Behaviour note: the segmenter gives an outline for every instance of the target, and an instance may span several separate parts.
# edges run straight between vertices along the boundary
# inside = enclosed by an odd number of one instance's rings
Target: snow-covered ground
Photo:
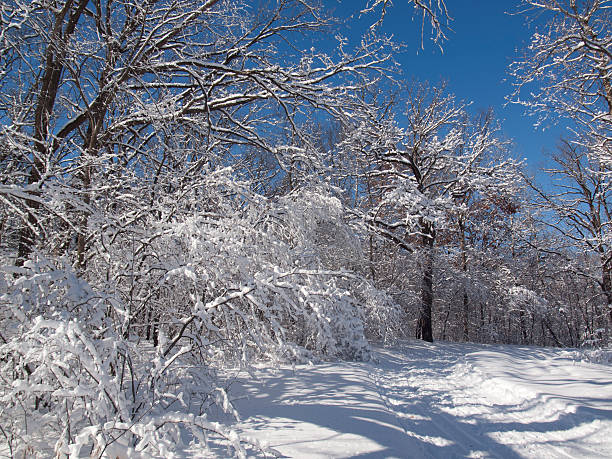
[[[375,361],[368,363],[330,363],[277,370],[256,370],[255,380],[245,380],[233,388],[241,395],[236,404],[243,418],[239,426],[242,433],[266,442],[283,457],[308,458],[388,458],[516,457],[560,458],[612,457],[612,367],[572,360],[573,354],[565,350],[510,346],[484,346],[459,344],[410,342],[399,348],[375,350]]]

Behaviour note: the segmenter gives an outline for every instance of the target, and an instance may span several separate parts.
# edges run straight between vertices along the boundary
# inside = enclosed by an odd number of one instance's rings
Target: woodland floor
[[[487,346],[467,344],[409,342],[397,348],[374,348],[374,361],[363,363],[345,362],[298,366],[290,368],[256,370],[254,378],[238,379],[233,389],[242,420],[237,426],[241,433],[264,441],[282,457],[303,458],[451,458],[455,457],[552,458],[612,457],[612,366],[576,361],[577,352],[569,350],[514,346]]]

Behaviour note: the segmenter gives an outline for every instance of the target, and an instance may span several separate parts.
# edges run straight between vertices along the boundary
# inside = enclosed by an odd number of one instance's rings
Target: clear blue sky
[[[528,26],[524,15],[511,15],[506,13],[518,11],[519,0],[446,0],[450,15],[453,19],[447,41],[443,43],[443,52],[430,40],[429,25],[425,31],[422,50],[421,46],[420,19],[415,17],[413,7],[405,0],[393,0],[393,6],[386,15],[383,30],[387,35],[392,34],[396,41],[405,43],[407,47],[405,52],[397,57],[407,79],[426,80],[433,84],[443,79],[447,81],[449,90],[461,100],[473,102],[471,109],[475,111],[492,107],[501,121],[505,137],[514,139],[514,152],[518,158],[526,158],[531,172],[544,165],[545,151],[553,152],[561,134],[566,132],[562,122],[543,131],[533,128],[534,118],[526,116],[523,108],[515,105],[504,106],[506,97],[512,90],[507,70],[513,58],[519,55],[520,49],[526,46],[534,29]],[[366,3],[364,0],[342,0],[341,7],[355,8]],[[345,32],[350,35],[358,31],[353,30]]]

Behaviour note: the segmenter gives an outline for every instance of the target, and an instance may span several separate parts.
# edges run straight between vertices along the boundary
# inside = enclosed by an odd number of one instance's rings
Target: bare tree
[[[407,0],[408,4],[412,4],[417,14],[421,15],[421,46],[423,46],[425,24],[428,22],[431,27],[432,35],[435,42],[439,45],[447,38],[446,34],[451,17],[446,6],[445,0]],[[380,14],[379,18],[374,25],[381,24],[389,8],[393,6],[392,0],[369,0],[366,6],[360,13],[365,14],[374,11],[380,8]]]
[[[576,274],[587,277],[598,284],[605,299],[607,313],[612,322],[612,250],[610,246],[610,231],[612,206],[609,183],[600,172],[601,164],[592,160],[585,148],[568,141],[562,141],[558,154],[554,155],[553,159],[557,167],[545,169],[555,179],[553,191],[547,192],[532,184],[532,188],[538,193],[535,205],[546,209],[552,213],[543,220],[565,239],[566,243],[584,252],[588,258],[592,256],[597,268],[594,273],[580,269]]]
[[[608,163],[612,157],[612,32],[612,2],[608,0],[523,0],[524,11],[534,16],[535,24],[544,23],[533,35],[524,55],[510,66],[510,73],[515,79],[515,90],[509,100],[525,106],[530,112],[538,115],[537,125],[552,117],[566,117],[575,123],[575,128],[582,138],[576,139],[590,147],[590,154],[596,154]]]

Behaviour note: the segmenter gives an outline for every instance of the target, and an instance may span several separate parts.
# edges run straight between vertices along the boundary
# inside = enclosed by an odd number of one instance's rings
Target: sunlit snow
[[[266,443],[282,457],[305,458],[401,458],[502,457],[506,458],[609,457],[612,453],[612,367],[575,360],[577,354],[566,350],[531,347],[411,342],[392,349],[375,349],[373,363],[328,363],[276,370],[260,369],[254,379],[245,378],[234,387],[238,410],[242,413],[241,431]]]

